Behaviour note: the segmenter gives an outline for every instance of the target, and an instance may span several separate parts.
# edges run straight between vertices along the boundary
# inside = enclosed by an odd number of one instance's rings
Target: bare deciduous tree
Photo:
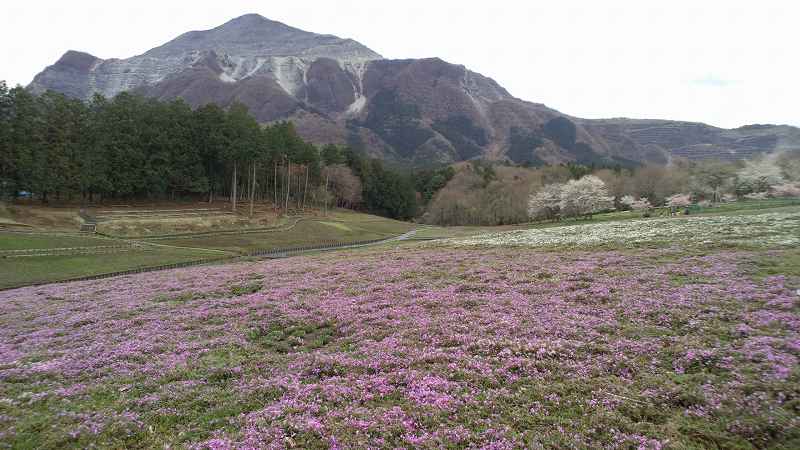
[[[338,206],[349,207],[356,205],[362,201],[362,185],[361,181],[353,172],[349,167],[342,165],[332,165],[324,168],[323,174],[329,181],[329,189],[332,195],[336,200]]]

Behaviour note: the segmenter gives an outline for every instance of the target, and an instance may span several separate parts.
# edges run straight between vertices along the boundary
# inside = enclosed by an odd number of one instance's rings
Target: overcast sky
[[[440,57],[495,79],[517,97],[547,105],[570,115],[591,118],[617,117],[660,118],[699,121],[728,128],[753,123],[784,123],[800,126],[800,1],[761,0],[745,1],[594,1],[524,1],[496,0],[475,2],[431,0],[375,1],[366,0],[238,1],[150,1],[115,2],[106,0],[34,1],[8,0],[0,6],[0,76],[10,84],[28,84],[36,73],[55,61],[68,49],[85,51],[101,58],[136,56],[187,31],[212,28],[242,14],[253,12],[304,30],[353,38],[388,58]]]

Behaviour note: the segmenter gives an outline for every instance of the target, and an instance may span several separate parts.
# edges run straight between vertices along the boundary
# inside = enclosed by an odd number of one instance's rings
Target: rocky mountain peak
[[[197,66],[207,67],[214,78],[223,83],[236,83],[249,78],[269,78],[275,80],[286,93],[293,96],[302,93],[305,73],[314,62],[321,59],[331,60],[352,73],[358,72],[370,61],[382,59],[380,55],[354,40],[304,31],[256,14],[246,14],[209,30],[189,31],[162,45],[132,58],[102,60],[83,52],[69,51],[57,62],[36,76],[29,87],[34,93],[52,89],[78,98],[87,99],[97,92],[109,98],[125,90],[142,89],[180,77],[187,71],[197,74]]]
[[[73,68],[77,70],[88,70],[99,58],[87,53],[73,50],[68,50],[55,64]]]
[[[213,29],[200,31],[190,31],[163,45],[148,51],[141,56],[159,58],[174,57],[188,52],[212,50],[219,54],[225,54],[241,57],[280,57],[293,56],[311,58],[325,57],[340,60],[368,60],[381,59],[380,55],[359,43],[349,39],[344,39],[330,35],[322,35],[301,30],[256,14],[247,14],[231,20]]]
[[[627,119],[587,120],[568,116],[540,104],[518,100],[492,79],[438,58],[389,60],[356,41],[335,36],[309,32],[254,14],[245,14],[212,29],[187,32],[168,42],[133,58],[102,60],[84,52],[70,51],[35,77],[28,89],[37,93],[50,89],[85,100],[98,93],[110,98],[126,90],[165,100],[180,97],[195,107],[213,102],[225,108],[235,102],[243,103],[260,123],[291,119],[302,136],[316,143],[344,143],[378,157],[406,165],[422,166],[481,158],[512,161],[521,164],[565,163],[634,165],[644,162],[666,163],[671,157],[738,159],[775,150],[800,148],[800,128],[758,125],[729,131],[697,123]]]
[[[276,21],[273,21],[259,14],[255,13],[248,13],[232,19],[222,25],[222,27],[229,26],[237,26],[241,25],[270,23],[271,24],[278,24],[288,28],[293,28],[286,25]]]

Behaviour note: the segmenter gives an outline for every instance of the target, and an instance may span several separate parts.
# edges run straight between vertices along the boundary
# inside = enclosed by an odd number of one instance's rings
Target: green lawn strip
[[[415,228],[414,224],[403,222],[372,222],[374,223],[360,222],[362,223],[346,224],[351,230],[360,230],[369,233],[379,233],[387,235],[397,235],[405,233]]]
[[[141,242],[149,245],[137,250],[117,253],[33,256],[22,258],[0,258],[0,289],[29,284],[60,281],[74,278],[218,257],[224,252],[248,253],[254,251],[329,244],[335,242],[352,242],[388,238],[413,229],[413,224],[361,214],[336,212],[327,220],[314,219],[302,221],[290,230],[279,232],[252,233],[236,235],[215,235],[189,238],[161,239]],[[0,233],[0,250],[39,250],[53,248],[90,247],[127,244],[132,241],[70,234],[38,234]]]
[[[750,200],[719,204],[713,208],[702,208],[701,213],[733,212],[758,210],[796,206],[800,206],[800,199],[792,198],[773,198],[775,199],[759,200]]]
[[[284,232],[293,227],[297,222],[316,221],[335,223],[340,223],[349,228],[355,227],[361,229],[397,234],[410,230],[414,225],[409,223],[363,213],[359,213],[347,210],[334,210],[324,217],[312,215],[286,216],[278,218],[276,222],[268,226],[252,223],[246,223],[249,219],[244,216],[236,216],[239,220],[238,226],[232,223],[222,227],[214,227],[185,224],[170,231],[167,225],[171,219],[164,220],[160,223],[158,217],[149,218],[147,223],[153,226],[151,230],[143,225],[144,219],[138,219],[134,218],[98,224],[98,230],[110,236],[122,238],[149,239],[168,239],[199,238],[207,235],[270,232]],[[197,216],[197,222],[201,223],[205,218]]]
[[[195,250],[160,248],[158,249],[115,253],[59,256],[37,256],[21,258],[6,258],[0,259],[0,288],[6,288],[35,283],[52,282],[87,276],[144,268],[204,259],[218,258],[220,254]]]
[[[303,221],[289,231],[270,233],[252,233],[237,235],[222,235],[194,238],[172,239],[163,239],[156,241],[160,244],[184,247],[203,248],[232,251],[243,253],[259,250],[279,249],[302,246],[322,245],[334,242],[351,242],[378,239],[389,237],[408,231],[411,227],[398,232],[397,228],[373,230],[347,226],[333,226],[327,223],[316,221]]]
[[[0,251],[7,250],[44,249],[104,246],[120,244],[107,239],[92,237],[88,235],[50,234],[37,234],[6,232],[0,232]]]

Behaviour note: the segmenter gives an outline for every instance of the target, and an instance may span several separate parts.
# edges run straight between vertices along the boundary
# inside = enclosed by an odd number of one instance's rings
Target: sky
[[[569,115],[588,118],[630,117],[697,121],[728,128],[755,123],[800,124],[800,0],[762,0],[740,1],[564,0],[422,1],[332,0],[274,1],[152,1],[114,2],[106,0],[36,1],[5,0],[0,7],[0,79],[11,85],[27,85],[40,70],[56,61],[68,49],[84,51],[102,58],[124,58],[140,54],[187,31],[209,29],[246,13],[255,13],[309,31],[355,39],[389,59],[438,57],[493,78],[517,98],[545,104]]]

